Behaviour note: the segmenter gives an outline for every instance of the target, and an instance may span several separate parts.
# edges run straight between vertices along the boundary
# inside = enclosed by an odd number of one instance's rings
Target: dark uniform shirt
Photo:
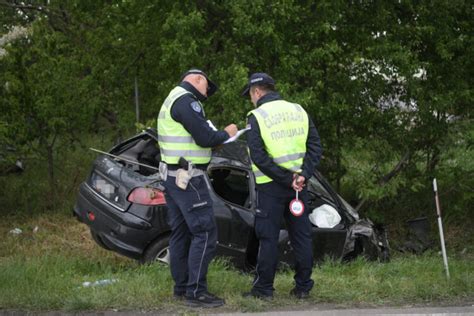
[[[225,131],[214,131],[209,125],[205,117],[204,109],[202,107],[199,103],[208,99],[189,83],[184,81],[178,85],[190,92],[190,94],[186,94],[177,99],[172,106],[171,111],[171,117],[176,121],[182,124],[185,129],[190,133],[197,145],[204,147],[214,147],[220,145],[230,137]],[[207,165],[198,165],[199,168],[205,168]],[[173,169],[173,165],[169,166]]]
[[[251,159],[256,166],[266,175],[275,181],[262,184],[257,184],[257,189],[274,196],[280,196],[295,193],[291,186],[293,179],[293,172],[277,165],[268,154],[265,148],[264,142],[261,136],[257,119],[252,113],[248,118],[248,122],[251,126],[251,130],[248,131],[246,136],[248,145],[251,148],[250,153]],[[308,137],[306,143],[306,153],[303,160],[302,171],[301,175],[307,180],[312,176],[315,168],[319,163],[322,153],[322,148],[320,142],[320,138],[316,128],[309,116],[309,126]],[[257,107],[265,103],[282,99],[280,95],[276,92],[270,92],[257,101]]]

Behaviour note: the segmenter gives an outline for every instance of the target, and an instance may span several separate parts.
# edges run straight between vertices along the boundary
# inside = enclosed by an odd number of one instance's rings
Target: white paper
[[[224,142],[224,144],[228,143],[233,142],[236,140],[243,134],[247,131],[251,129],[251,128],[248,124],[247,127],[243,129],[238,131],[234,136],[229,138],[229,139]]]

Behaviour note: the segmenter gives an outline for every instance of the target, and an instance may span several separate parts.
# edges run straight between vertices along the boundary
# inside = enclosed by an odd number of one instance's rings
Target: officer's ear
[[[249,93],[251,92],[253,94],[258,98],[261,96],[261,91],[259,87],[257,86],[252,86],[250,89]]]

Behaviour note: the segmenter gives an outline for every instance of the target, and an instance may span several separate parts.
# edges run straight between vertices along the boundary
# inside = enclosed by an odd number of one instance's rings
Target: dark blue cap
[[[255,85],[266,84],[270,85],[275,86],[275,82],[273,78],[267,74],[265,73],[253,73],[249,78],[249,80],[243,91],[241,95],[244,96],[248,96],[250,88]]]
[[[187,75],[192,74],[199,74],[204,76],[207,80],[208,84],[207,97],[209,97],[213,95],[218,89],[218,87],[215,83],[210,80],[206,73],[199,69],[191,69],[189,70],[183,74],[180,81],[182,81]]]

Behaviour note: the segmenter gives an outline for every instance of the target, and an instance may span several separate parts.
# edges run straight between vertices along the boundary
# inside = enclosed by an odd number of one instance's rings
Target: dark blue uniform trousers
[[[296,263],[295,268],[296,272],[294,278],[297,291],[310,291],[314,285],[314,281],[311,278],[313,262],[312,249],[311,224],[308,217],[309,211],[306,207],[307,205],[307,193],[304,189],[299,195],[299,199],[303,201],[305,205],[305,213],[299,217],[293,216],[289,210],[289,202],[296,197],[294,191],[285,196],[276,197],[268,194],[262,191],[258,191],[257,203],[257,210],[255,222],[255,229],[256,235],[259,240],[259,247],[256,272],[252,291],[261,293],[265,295],[272,295],[274,290],[273,284],[278,262],[278,242],[281,225],[282,217],[284,217],[289,234],[291,245],[294,250],[295,260]]]
[[[170,241],[170,270],[175,283],[174,293],[178,295],[185,294],[189,297],[196,297],[203,292],[207,291],[207,273],[209,264],[215,254],[217,238],[217,230],[213,212],[212,203],[204,176],[192,177],[185,191],[175,185],[175,177],[169,176],[164,183],[166,200],[168,209],[168,223],[172,230]]]

